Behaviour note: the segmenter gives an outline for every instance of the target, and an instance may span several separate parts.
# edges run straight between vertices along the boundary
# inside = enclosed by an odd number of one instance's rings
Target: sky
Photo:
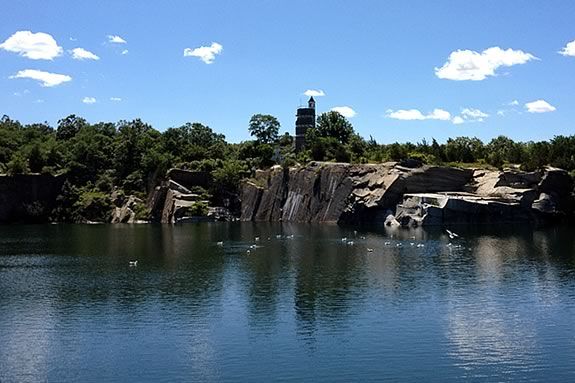
[[[502,134],[521,141],[550,139],[556,135],[575,135],[575,1],[486,0],[462,3],[450,0],[342,1],[332,0],[154,1],[77,1],[13,0],[3,5],[0,27],[0,112],[24,123],[45,122],[55,126],[58,120],[73,113],[93,122],[140,118],[160,131],[189,122],[201,122],[235,142],[250,139],[247,127],[252,114],[272,114],[280,120],[282,130],[293,134],[296,108],[307,103],[309,94],[315,94],[317,113],[336,110],[345,115],[360,135],[385,143],[436,139],[443,143],[448,137],[475,136],[485,141]]]

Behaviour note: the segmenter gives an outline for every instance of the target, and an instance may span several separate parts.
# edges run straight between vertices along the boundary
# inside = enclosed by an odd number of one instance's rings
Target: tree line
[[[11,174],[42,173],[55,175],[65,173],[67,179],[61,200],[60,210],[55,212],[55,220],[76,221],[80,218],[103,220],[114,203],[114,196],[132,194],[145,197],[165,175],[169,168],[175,167],[211,173],[213,180],[210,190],[201,190],[215,205],[236,192],[240,180],[251,175],[255,170],[275,165],[290,166],[312,160],[363,163],[373,163],[414,159],[430,164],[472,165],[500,168],[509,164],[519,165],[523,170],[535,170],[547,165],[559,167],[571,171],[575,170],[575,136],[557,136],[548,141],[528,142],[516,142],[505,136],[497,137],[486,143],[477,138],[461,137],[449,139],[444,143],[422,141],[417,143],[378,143],[373,138],[365,139],[356,133],[351,123],[339,113],[333,111],[318,115],[316,127],[307,131],[305,150],[295,154],[293,137],[288,133],[280,134],[280,123],[274,116],[262,114],[253,115],[246,127],[253,139],[238,143],[227,143],[225,136],[200,123],[188,123],[161,131],[140,120],[90,123],[78,116],[71,115],[59,120],[55,128],[46,123],[23,124],[6,116],[0,118],[0,173]],[[141,210],[142,219],[147,211]]]

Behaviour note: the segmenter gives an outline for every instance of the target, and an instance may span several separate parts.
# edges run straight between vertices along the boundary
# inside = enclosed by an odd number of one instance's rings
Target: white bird
[[[426,246],[423,244],[417,244],[417,247],[420,248]]]
[[[387,240],[384,244],[387,246],[391,245],[390,244],[389,240],[388,242]]]
[[[259,241],[260,239],[260,237],[255,237],[255,241]]]
[[[219,241],[218,243],[217,241],[217,246],[223,246],[224,242],[223,244],[223,241]]]
[[[447,229],[445,229],[450,239],[454,239],[459,237],[459,235]]]
[[[373,252],[374,250],[375,249],[369,248],[367,248],[367,252]]]
[[[347,237],[345,237],[341,238],[342,243],[343,242],[346,242],[347,241]]]
[[[136,267],[138,263],[138,261],[136,260],[134,261],[129,261],[129,266],[132,267]]]
[[[402,245],[402,243],[398,243],[397,242],[396,247],[401,247]]]
[[[276,239],[281,239],[282,237],[282,236],[278,234],[277,236],[276,234]]]
[[[354,242],[353,241],[349,241],[348,240],[347,245],[352,246],[354,245]]]

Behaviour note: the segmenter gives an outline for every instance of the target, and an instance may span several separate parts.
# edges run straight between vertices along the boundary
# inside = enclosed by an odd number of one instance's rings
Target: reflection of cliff
[[[342,326],[351,313],[352,309],[363,301],[365,292],[365,270],[362,263],[361,250],[355,247],[342,245],[341,237],[343,233],[337,226],[289,225],[284,225],[289,233],[294,235],[294,239],[285,241],[285,251],[290,263],[290,269],[293,286],[292,292],[295,315],[299,332],[306,337],[312,337],[319,324],[334,326]]]

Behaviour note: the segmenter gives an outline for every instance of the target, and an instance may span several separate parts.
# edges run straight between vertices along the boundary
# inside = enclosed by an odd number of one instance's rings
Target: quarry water
[[[470,381],[507,381],[574,382],[575,374],[575,228],[564,226],[542,229],[523,226],[450,228],[461,236],[452,240],[443,230],[391,232],[324,225],[221,223],[174,226],[148,225],[49,225],[0,227],[0,382],[260,382],[281,381],[340,382],[397,381],[430,382]],[[128,263],[137,259],[137,267]]]

